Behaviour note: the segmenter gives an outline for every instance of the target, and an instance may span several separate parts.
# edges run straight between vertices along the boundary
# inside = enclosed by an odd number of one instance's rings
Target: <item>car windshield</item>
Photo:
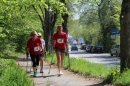
[[[86,46],[86,44],[82,44],[82,46]]]
[[[102,46],[94,46],[97,48],[102,48]]]
[[[75,45],[71,46],[74,47],[78,47]]]
[[[115,48],[119,48],[120,46],[121,45],[116,45]]]

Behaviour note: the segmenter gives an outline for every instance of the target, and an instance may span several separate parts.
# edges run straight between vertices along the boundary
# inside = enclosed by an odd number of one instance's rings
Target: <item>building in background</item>
[[[77,42],[79,43],[77,44],[84,44],[85,43],[83,38],[78,38]]]

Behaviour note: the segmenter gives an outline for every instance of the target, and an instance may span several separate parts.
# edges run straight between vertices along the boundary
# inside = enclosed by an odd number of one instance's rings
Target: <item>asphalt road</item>
[[[110,56],[110,54],[108,53],[89,53],[84,50],[81,50],[79,45],[78,47],[79,47],[78,51],[71,51],[70,48],[72,46],[69,46],[69,54],[70,58],[80,58],[84,59],[93,63],[97,63],[102,64],[108,67],[119,67],[120,65],[120,57]]]

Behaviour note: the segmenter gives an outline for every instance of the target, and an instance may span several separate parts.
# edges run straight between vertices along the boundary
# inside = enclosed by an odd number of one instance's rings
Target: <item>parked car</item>
[[[78,47],[76,45],[72,45],[71,47],[71,51],[76,50],[78,51]]]
[[[103,53],[103,47],[98,45],[95,46],[94,45],[91,51],[93,53]]]
[[[83,50],[87,49],[85,48],[86,46],[86,44],[82,44],[81,47],[82,51]]]
[[[86,52],[89,52],[90,48],[90,45],[86,46]]]
[[[92,47],[93,49],[94,45],[90,45],[89,49],[88,47],[88,52],[92,52]]]
[[[87,45],[86,44],[83,48],[83,50],[86,50]]]
[[[113,55],[120,56],[120,44],[115,44],[117,45],[114,45],[110,51],[110,55],[113,56]]]

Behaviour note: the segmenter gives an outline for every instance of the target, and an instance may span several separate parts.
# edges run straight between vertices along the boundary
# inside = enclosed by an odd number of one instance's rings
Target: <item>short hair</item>
[[[57,28],[58,29],[60,27],[62,27],[62,25],[58,25]]]
[[[36,31],[32,31],[30,34],[30,37],[34,32],[37,36],[37,32]]]

